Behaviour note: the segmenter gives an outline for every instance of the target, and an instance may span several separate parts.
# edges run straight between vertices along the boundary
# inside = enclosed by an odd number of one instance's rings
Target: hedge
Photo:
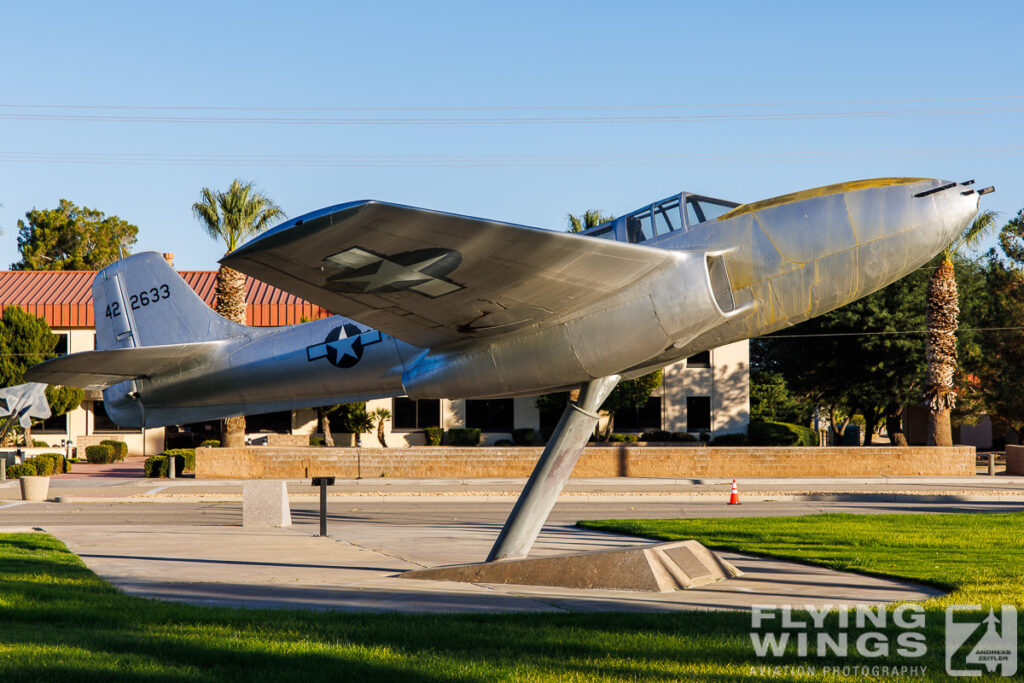
[[[442,444],[444,431],[441,427],[428,427],[423,430],[425,435],[426,444],[432,446],[438,446]]]
[[[122,461],[126,459],[128,448],[127,443],[123,441],[113,440],[104,440],[99,443],[103,445],[108,445],[112,447],[114,452],[115,461]]]
[[[35,459],[44,458],[53,461],[53,473],[56,474],[66,473],[70,471],[71,465],[67,461],[63,454],[56,452],[51,452],[38,455]]]
[[[818,446],[818,434],[812,429],[789,423],[765,421],[767,422],[751,422],[747,433],[749,445],[757,446]]]
[[[170,457],[172,456],[176,458],[176,474],[190,473],[194,473],[195,469],[195,449],[186,449],[168,449],[159,455]]]
[[[693,435],[686,432],[671,432],[664,430],[654,430],[656,431],[645,432],[639,436],[639,441],[650,442],[693,442],[697,440]]]
[[[616,443],[636,443],[639,439],[638,435],[634,434],[612,433],[609,438],[609,442]]]
[[[169,477],[169,458],[158,455],[147,458],[144,463],[145,478],[150,478]]]
[[[449,438],[449,444],[453,446],[475,446],[479,445],[481,434],[481,429],[477,428],[452,428],[448,430]]]
[[[213,439],[205,440],[199,444],[199,448],[200,447],[220,448],[221,444],[220,440]]]
[[[98,445],[87,446],[85,450],[86,454],[86,459],[89,463],[96,464],[108,464],[116,461],[116,455],[113,446],[106,444],[96,444]]]
[[[512,430],[512,440],[516,446],[531,446],[534,444],[536,437],[536,431],[532,428],[520,428]]]
[[[513,441],[509,439],[499,439],[493,444],[497,447],[511,447],[515,445]]]
[[[17,464],[7,467],[6,474],[8,479],[18,479],[24,476],[37,476],[36,465],[32,460],[30,460],[22,464]]]
[[[711,441],[711,446],[745,446],[748,442],[748,438],[746,434],[740,433],[728,433],[713,438]]]
[[[326,445],[326,442],[324,438],[316,435],[315,434],[311,434],[308,442],[310,447],[322,447]]]

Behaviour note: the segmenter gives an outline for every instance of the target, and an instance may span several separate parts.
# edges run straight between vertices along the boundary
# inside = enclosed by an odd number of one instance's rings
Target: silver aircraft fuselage
[[[887,179],[814,190],[738,207],[722,217],[647,240],[641,246],[666,250],[671,256],[657,269],[607,297],[564,316],[499,335],[432,348],[420,348],[338,316],[284,328],[238,328],[239,333],[222,339],[200,358],[169,371],[111,386],[104,391],[107,412],[120,426],[153,426],[399,395],[415,398],[474,398],[530,395],[566,388],[609,375],[636,376],[710,348],[775,331],[852,302],[923,266],[958,235],[978,211],[979,194],[962,185],[927,179]]]

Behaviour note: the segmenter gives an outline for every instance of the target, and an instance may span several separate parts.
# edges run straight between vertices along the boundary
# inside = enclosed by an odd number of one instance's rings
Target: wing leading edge
[[[632,283],[672,259],[670,251],[374,201],[362,201],[330,207],[286,222],[225,256],[220,262],[333,311],[420,347],[434,347],[499,334],[555,318],[588,305]]]

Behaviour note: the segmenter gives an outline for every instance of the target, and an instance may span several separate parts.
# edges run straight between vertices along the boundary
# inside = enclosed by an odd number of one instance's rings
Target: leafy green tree
[[[751,371],[749,388],[750,396],[750,421],[755,422],[782,422],[803,425],[808,424],[815,408],[791,392],[783,376],[777,372]]]
[[[574,233],[578,233],[614,219],[613,215],[603,215],[600,210],[587,210],[582,215],[567,214],[568,221],[567,232]]]
[[[7,387],[24,383],[24,373],[30,368],[55,356],[54,350],[59,340],[44,319],[33,315],[16,306],[7,306],[0,315],[0,386]],[[53,416],[60,416],[79,406],[84,397],[83,391],[79,388],[50,386],[45,391]],[[31,433],[29,429],[26,433],[26,443],[31,444]]]
[[[274,202],[254,188],[253,184],[234,179],[226,192],[216,192],[207,187],[202,188],[199,200],[192,205],[193,214],[210,236],[224,242],[229,253],[241,245],[244,240],[265,230],[284,217],[285,213]],[[240,324],[246,323],[245,276],[236,270],[221,265],[217,274],[216,312],[225,317]],[[245,422],[244,416],[225,418],[224,447],[244,446]]]
[[[780,373],[791,391],[810,404],[828,406],[834,415],[845,414],[848,420],[859,412],[865,421],[865,445],[871,445],[873,434],[884,419],[891,433],[899,431],[898,420],[904,406],[916,400],[921,390],[925,367],[923,341],[920,334],[907,334],[924,329],[924,306],[927,270],[919,270],[883,289],[844,307],[751,343],[752,369]],[[838,420],[833,420],[838,432],[843,433]]]
[[[56,209],[34,209],[26,213],[26,220],[18,220],[18,248],[23,258],[10,266],[14,270],[94,270],[104,268],[127,254],[137,239],[138,228],[116,216],[106,216],[103,212],[85,207],[80,207],[65,199],[61,199]]]
[[[601,409],[609,412],[609,418],[603,439],[608,439],[613,431],[615,412],[627,408],[639,408],[645,405],[653,391],[662,385],[663,373],[661,369],[634,379],[620,381],[602,405]]]

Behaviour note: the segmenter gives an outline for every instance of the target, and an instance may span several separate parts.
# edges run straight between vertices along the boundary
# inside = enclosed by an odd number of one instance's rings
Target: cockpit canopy
[[[588,236],[634,243],[641,243],[673,233],[686,232],[701,223],[714,220],[739,205],[738,203],[683,192],[642,208],[631,213],[585,231],[580,234]]]

